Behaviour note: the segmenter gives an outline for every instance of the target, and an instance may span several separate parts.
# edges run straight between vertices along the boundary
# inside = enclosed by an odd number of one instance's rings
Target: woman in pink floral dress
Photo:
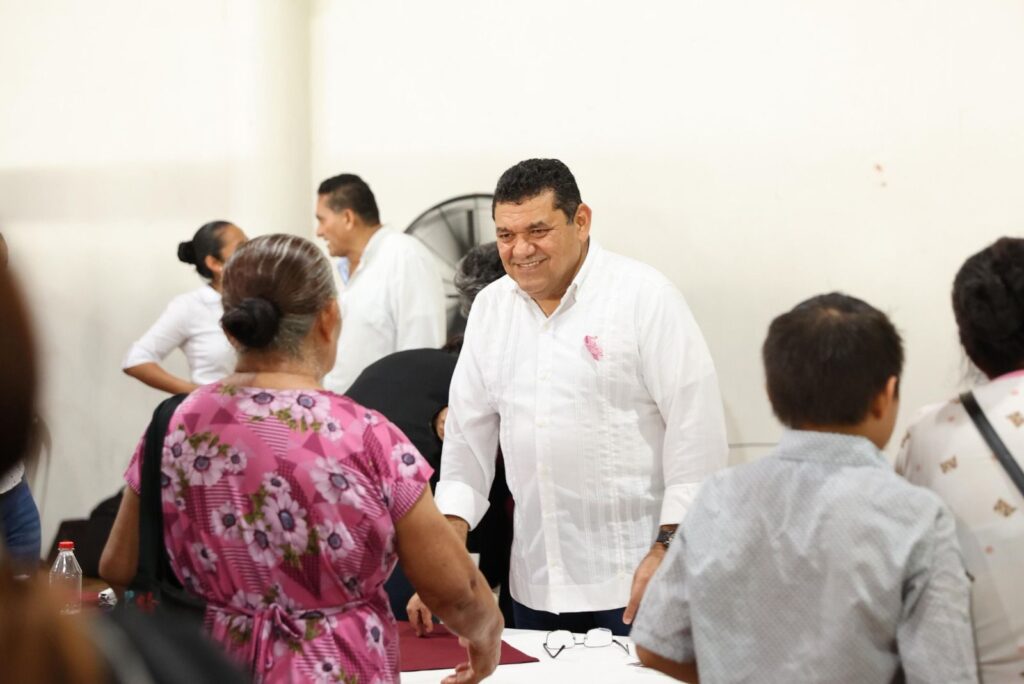
[[[427,483],[432,470],[401,432],[381,415],[320,387],[319,380],[333,364],[340,322],[329,264],[313,244],[293,236],[278,235],[255,239],[240,249],[224,271],[224,327],[241,351],[236,375],[194,391],[175,412],[164,442],[161,475],[165,538],[172,566],[184,586],[207,600],[206,627],[260,681],[397,682],[398,639],[383,585],[400,555],[414,585],[425,584],[449,626],[469,640],[469,660],[450,680],[476,682],[495,667],[502,621],[484,582],[447,523],[433,505]],[[124,476],[129,486],[112,538],[123,537],[138,515],[142,443]],[[117,541],[104,554],[109,575],[112,556],[119,556]],[[135,559],[121,577],[133,575]]]

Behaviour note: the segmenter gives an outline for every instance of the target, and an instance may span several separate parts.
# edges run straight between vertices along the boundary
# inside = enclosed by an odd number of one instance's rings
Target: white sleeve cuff
[[[160,363],[162,360],[157,355],[146,349],[136,342],[131,347],[122,361],[121,368],[123,370],[146,363]]]
[[[469,525],[470,529],[474,529],[479,523],[490,506],[488,499],[468,485],[462,482],[450,480],[442,480],[437,483],[435,494],[435,501],[442,514],[456,516],[465,520]]]
[[[666,486],[661,509],[659,525],[674,525],[681,524],[688,510],[692,506],[700,487],[701,483],[685,483]]]

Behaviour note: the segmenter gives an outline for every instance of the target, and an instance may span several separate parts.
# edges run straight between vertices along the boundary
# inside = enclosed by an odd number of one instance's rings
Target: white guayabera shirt
[[[485,288],[474,301],[452,383],[437,502],[443,513],[458,516],[475,526],[486,511],[499,441],[515,506],[510,588],[514,598],[530,608],[558,613],[622,608],[628,601],[633,572],[649,550],[660,524],[679,524],[704,478],[727,463],[727,450],[721,401],[713,363],[697,324],[677,287],[651,267],[604,250],[591,238],[588,257],[550,318],[507,276]]]
[[[174,298],[151,328],[131,347],[122,363],[122,370],[145,363],[160,363],[178,347],[183,351],[189,365],[191,382],[201,385],[212,383],[225,377],[233,372],[236,362],[236,353],[219,324],[223,313],[221,294],[209,286],[204,286]]]
[[[379,229],[372,235],[356,268],[342,288],[339,297],[342,319],[342,328],[338,345],[336,366],[323,380],[325,388],[343,394],[367,366],[394,352],[419,348],[438,348],[444,344],[446,331],[445,300],[443,284],[432,257],[423,245],[413,237],[386,227]]]
[[[958,399],[924,409],[905,437],[896,465],[898,471],[911,482],[932,489],[948,504],[956,518],[957,535],[971,579],[972,616],[981,677],[984,682],[1024,682],[1024,498],[988,447]],[[1024,372],[1003,376],[973,390],[978,403],[1016,461],[1024,468]]]

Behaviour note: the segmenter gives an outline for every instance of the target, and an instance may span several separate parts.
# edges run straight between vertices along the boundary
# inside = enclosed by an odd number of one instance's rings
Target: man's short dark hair
[[[340,174],[323,181],[319,186],[318,195],[327,196],[327,206],[336,213],[349,208],[365,223],[371,227],[380,223],[378,207],[370,187],[358,176],[354,174]]]
[[[520,204],[550,190],[554,191],[554,208],[562,211],[570,222],[575,218],[576,212],[582,201],[579,189],[572,173],[564,163],[556,159],[529,159],[519,163],[505,171],[498,180],[492,203],[492,219],[497,204],[502,203]]]
[[[828,293],[808,299],[772,321],[762,351],[769,397],[775,414],[782,423],[791,428],[813,425],[857,425],[866,418],[872,401],[884,389],[890,377],[900,377],[904,358],[901,338],[887,316],[862,300],[840,293]]]

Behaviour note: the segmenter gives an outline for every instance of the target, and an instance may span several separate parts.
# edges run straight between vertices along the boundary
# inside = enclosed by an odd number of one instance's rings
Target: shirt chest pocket
[[[489,331],[499,343],[491,345],[481,363],[490,400],[502,416],[535,416],[542,419],[544,413],[585,410],[589,412],[610,400],[613,405],[629,403],[628,395],[643,384],[635,332],[631,326],[610,324],[606,315],[578,316],[572,311],[570,320],[553,320],[537,325],[514,318],[499,330]]]
[[[641,377],[636,340],[633,336],[610,327],[593,332],[583,331],[562,340],[562,360],[558,365],[573,369],[572,383],[578,396],[586,402],[587,397],[615,405],[625,398],[631,391],[641,384]]]

